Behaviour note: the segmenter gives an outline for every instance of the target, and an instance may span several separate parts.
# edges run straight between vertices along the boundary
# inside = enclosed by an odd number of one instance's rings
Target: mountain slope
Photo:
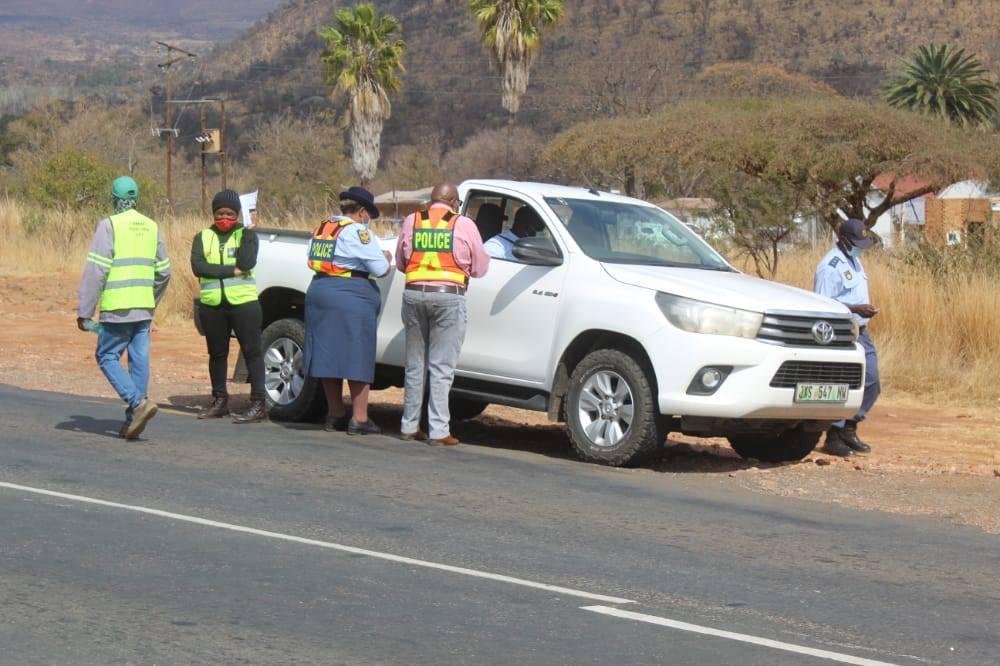
[[[639,112],[685,94],[689,78],[706,66],[720,61],[741,60],[774,64],[811,75],[850,95],[873,96],[886,70],[915,47],[933,41],[957,43],[976,53],[995,71],[1000,61],[1000,4],[960,0],[894,0],[890,2],[801,0],[690,0],[682,3],[657,0],[580,0],[567,3],[566,17],[556,29],[547,34],[518,123],[552,131],[580,119],[607,114]],[[499,105],[499,82],[479,44],[479,34],[462,0],[376,0],[375,5],[400,17],[409,47],[405,92],[394,100],[395,113],[386,130],[390,141],[413,142],[430,134],[442,133],[447,144],[483,126],[503,126],[507,120]],[[224,92],[242,102],[247,113],[257,115],[304,108],[330,108],[318,58],[322,48],[315,29],[332,20],[334,6],[326,0],[293,0],[208,60],[205,73],[209,92]]]

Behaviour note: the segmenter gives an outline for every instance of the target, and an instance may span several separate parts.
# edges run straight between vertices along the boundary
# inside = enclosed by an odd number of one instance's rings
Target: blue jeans
[[[131,422],[133,410],[147,397],[150,367],[149,357],[151,320],[130,323],[102,323],[103,331],[99,334],[95,357],[100,368],[114,389],[127,404],[126,420]],[[127,349],[128,355],[128,371],[126,372],[120,361]]]

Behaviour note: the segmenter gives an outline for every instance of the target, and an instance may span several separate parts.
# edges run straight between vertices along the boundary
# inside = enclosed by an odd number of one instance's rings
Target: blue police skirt
[[[379,289],[372,280],[356,278],[331,278],[314,278],[307,292],[305,302],[305,330],[304,373],[309,377],[325,379],[338,378],[371,384],[373,380],[376,355],[377,321],[381,303]]]

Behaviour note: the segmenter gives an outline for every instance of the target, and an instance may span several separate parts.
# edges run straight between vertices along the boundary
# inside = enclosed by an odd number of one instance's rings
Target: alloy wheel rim
[[[634,417],[634,402],[632,390],[625,379],[618,373],[608,370],[599,370],[586,379],[581,390],[578,407],[578,413],[581,425],[586,436],[593,445],[603,448],[612,448],[618,445],[627,435],[631,428]]]
[[[293,403],[301,393],[306,379],[302,373],[303,350],[295,341],[288,338],[281,338],[276,340],[270,345],[265,353],[265,388],[268,396],[272,403],[281,406],[286,406]]]

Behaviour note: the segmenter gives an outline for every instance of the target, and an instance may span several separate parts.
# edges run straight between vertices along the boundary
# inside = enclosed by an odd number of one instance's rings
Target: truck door
[[[487,277],[472,280],[467,298],[469,316],[466,337],[457,372],[471,378],[532,386],[547,385],[551,378],[547,376],[560,306],[560,297],[566,273],[566,266],[529,266],[515,259],[493,257]],[[493,192],[471,191],[466,197],[465,214],[476,221],[484,235],[491,236],[496,228],[486,230],[483,221],[496,218],[497,206],[502,211],[501,230],[511,238],[511,229],[520,210],[526,206],[537,215],[537,235],[553,238],[545,217],[540,210],[515,197]]]

